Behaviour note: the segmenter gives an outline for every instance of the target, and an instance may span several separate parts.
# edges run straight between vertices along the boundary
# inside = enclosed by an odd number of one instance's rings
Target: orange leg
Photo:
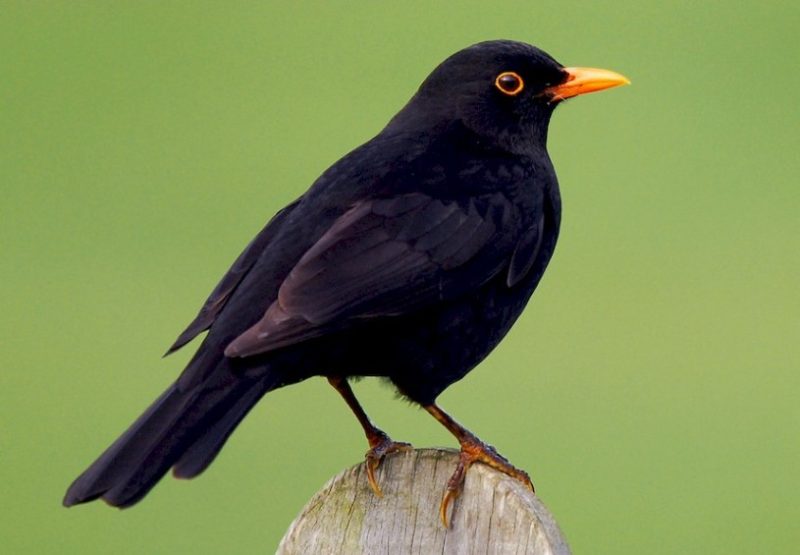
[[[463,487],[467,471],[474,462],[481,462],[520,481],[533,491],[533,485],[527,473],[511,465],[509,461],[496,452],[493,447],[483,442],[434,404],[424,406],[425,410],[450,431],[459,441],[461,448],[460,459],[455,471],[448,481],[446,490],[440,506],[440,517],[446,529],[448,525],[448,507],[459,495]]]
[[[329,383],[339,392],[353,412],[363,428],[369,444],[370,448],[365,455],[365,460],[368,481],[371,488],[378,497],[382,497],[382,492],[375,478],[375,472],[384,456],[393,452],[409,450],[413,447],[407,443],[392,441],[390,437],[372,423],[360,405],[346,379],[341,377],[328,377]]]

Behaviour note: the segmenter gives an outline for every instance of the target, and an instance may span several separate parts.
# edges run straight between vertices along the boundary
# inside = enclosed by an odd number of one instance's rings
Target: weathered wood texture
[[[449,530],[444,528],[439,518],[439,506],[446,482],[457,464],[459,454],[453,450],[421,449],[387,456],[376,473],[384,495],[380,499],[369,489],[363,464],[347,469],[328,482],[310,501],[292,524],[280,544],[278,554],[285,555],[329,554],[426,554],[439,553],[465,555],[490,554],[540,554],[569,555],[569,548],[555,521],[538,497],[517,481],[482,464],[475,464],[469,470],[462,495],[454,502]]]

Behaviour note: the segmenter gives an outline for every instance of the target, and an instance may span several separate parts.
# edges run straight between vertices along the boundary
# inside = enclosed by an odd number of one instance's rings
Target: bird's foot
[[[449,528],[448,515],[448,509],[451,504],[459,495],[463,488],[468,469],[474,462],[481,462],[519,481],[533,492],[534,487],[528,474],[524,471],[515,467],[495,450],[492,446],[484,443],[476,437],[472,436],[462,441],[461,446],[460,459],[456,469],[449,479],[440,507],[440,517],[445,528]]]
[[[370,448],[365,455],[365,464],[367,472],[367,478],[370,486],[376,496],[382,497],[382,491],[376,480],[375,472],[385,455],[395,452],[402,451],[407,451],[413,449],[412,445],[408,443],[394,441],[382,431],[378,430],[368,438]]]

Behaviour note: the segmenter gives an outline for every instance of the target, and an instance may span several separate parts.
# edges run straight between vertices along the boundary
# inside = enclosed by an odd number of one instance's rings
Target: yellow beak
[[[566,82],[545,89],[544,94],[556,101],[566,99],[575,96],[619,86],[630,84],[629,80],[622,75],[608,70],[582,67],[567,67],[563,69],[568,75]]]

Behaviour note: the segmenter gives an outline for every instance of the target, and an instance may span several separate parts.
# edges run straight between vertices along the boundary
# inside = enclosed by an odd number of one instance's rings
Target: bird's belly
[[[425,404],[430,403],[446,388],[463,377],[489,354],[503,338],[522,311],[532,291],[522,287],[509,290],[504,282],[488,284],[470,297],[442,304],[414,315],[387,322],[384,330],[374,329],[369,338],[368,357],[362,360],[367,364],[356,374],[385,376],[389,378],[403,394],[415,401]]]

